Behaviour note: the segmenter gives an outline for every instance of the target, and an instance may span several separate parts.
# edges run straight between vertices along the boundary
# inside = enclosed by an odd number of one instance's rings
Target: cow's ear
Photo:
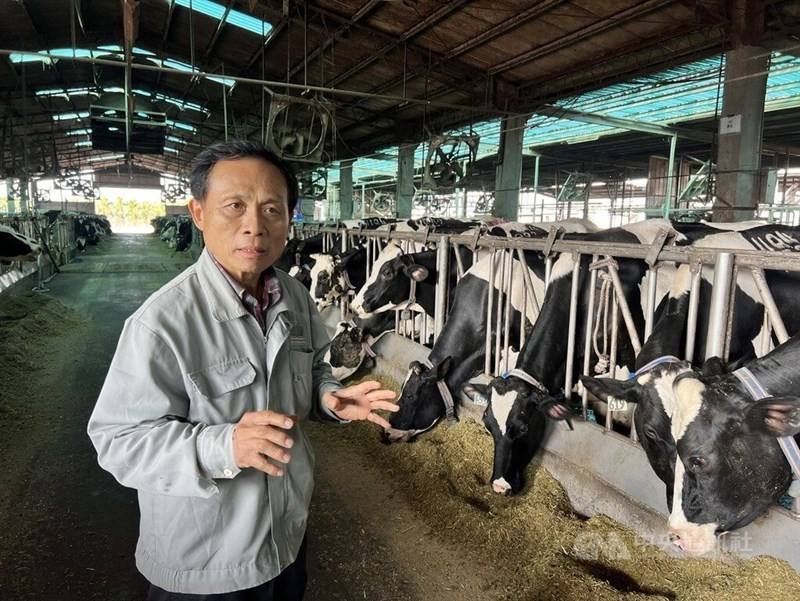
[[[759,400],[750,407],[747,417],[749,425],[754,429],[777,437],[796,436],[800,433],[800,397],[789,396],[791,397],[771,397]]]
[[[350,329],[349,334],[351,341],[356,342],[361,342],[362,338],[362,331],[359,327],[354,327]]]
[[[412,279],[418,282],[424,281],[429,275],[429,271],[426,267],[416,264],[404,267],[404,272]]]
[[[618,380],[611,378],[596,378],[582,375],[580,379],[586,389],[603,402],[607,402],[611,399],[622,399],[629,402],[635,403],[639,403],[642,387],[634,380]]]
[[[715,356],[704,361],[700,369],[701,376],[714,376],[721,375],[729,371],[728,365],[726,363],[722,358]]]
[[[489,397],[489,386],[485,384],[475,383],[467,383],[462,389],[466,396],[472,401],[479,404],[487,405]]]

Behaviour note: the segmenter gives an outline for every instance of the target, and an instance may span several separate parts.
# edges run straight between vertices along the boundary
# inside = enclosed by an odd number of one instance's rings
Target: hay
[[[73,330],[84,321],[76,312],[61,303],[53,297],[43,294],[28,293],[19,295],[0,295],[0,360],[4,366],[0,373],[0,414],[12,416],[18,413],[29,402],[31,389],[35,384],[35,375],[47,362],[53,340]]]
[[[671,557],[659,549],[642,541],[633,531],[602,515],[588,519],[575,513],[563,488],[546,470],[538,466],[529,467],[526,487],[518,496],[506,498],[493,494],[488,484],[491,474],[493,444],[491,436],[476,422],[466,419],[450,427],[440,426],[411,444],[381,446],[373,427],[359,423],[331,431],[318,430],[314,436],[325,437],[325,444],[355,447],[384,470],[413,509],[440,536],[479,561],[492,563],[498,576],[496,584],[508,599],[568,601],[575,599],[677,599],[691,601],[747,599],[751,601],[795,601],[800,587],[800,575],[784,562],[768,557],[729,562],[713,559],[688,559]],[[376,379],[392,390],[400,391],[398,383],[383,376],[362,376],[359,380]]]

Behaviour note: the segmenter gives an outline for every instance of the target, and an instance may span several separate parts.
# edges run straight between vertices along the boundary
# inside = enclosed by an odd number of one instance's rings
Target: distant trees
[[[113,202],[106,197],[102,196],[95,202],[95,209],[98,214],[106,215],[112,223],[124,226],[148,226],[153,218],[165,215],[165,204],[158,202],[144,202],[135,200],[130,200],[124,201],[119,195]]]

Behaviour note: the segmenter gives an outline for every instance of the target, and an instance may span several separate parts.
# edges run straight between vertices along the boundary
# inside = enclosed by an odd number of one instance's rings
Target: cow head
[[[335,280],[335,260],[332,254],[321,253],[310,255],[315,262],[310,272],[311,282],[310,290],[317,304],[318,310],[322,310],[333,303],[342,294],[342,290]]]
[[[666,486],[666,495],[667,505],[671,510],[676,454],[676,445],[671,433],[671,421],[675,403],[672,385],[675,378],[679,375],[690,371],[691,367],[687,361],[676,363],[664,363],[630,380],[618,380],[611,378],[598,378],[582,376],[581,381],[586,388],[601,401],[608,403],[620,400],[635,404],[637,409],[634,415],[635,426],[642,446],[653,470]]]
[[[491,478],[492,488],[496,493],[505,495],[519,492],[525,484],[524,472],[540,445],[545,431],[546,421],[533,398],[513,394],[511,389],[518,388],[517,382],[509,382],[510,378],[502,382],[493,382],[489,385],[471,383],[464,387],[464,392],[474,401],[488,404],[483,416],[484,425],[493,437],[494,445],[493,469]],[[502,395],[493,395],[494,390],[506,390]],[[490,402],[490,396],[494,396],[495,403]],[[512,405],[506,404],[511,399]]]
[[[788,464],[777,443],[773,424],[765,421],[764,416],[787,406],[800,407],[796,398],[765,399],[755,402],[734,375],[710,376],[689,372],[674,379],[673,388],[676,403],[671,428],[677,447],[678,460],[675,465],[675,479],[672,508],[669,519],[670,532],[676,545],[688,553],[697,555],[707,553],[715,547],[717,533],[738,529],[750,523],[776,502],[789,486],[791,475]]]
[[[400,246],[400,241],[392,240],[380,252],[371,269],[369,277],[364,285],[356,295],[351,303],[351,309],[358,315],[362,317],[368,316],[370,312],[363,307],[365,294],[378,280],[381,268],[385,263],[402,254],[402,250]]]
[[[566,417],[568,409],[559,401],[549,396],[546,392],[515,376],[511,375],[504,377],[497,377],[492,380],[485,392],[488,405],[484,415],[484,423],[494,438],[494,459],[492,481],[492,487],[495,492],[504,495],[519,492],[524,484],[524,471],[541,443],[545,425],[545,415],[558,419]]]
[[[447,357],[430,369],[418,361],[413,361],[409,366],[409,372],[403,384],[400,396],[398,401],[399,411],[393,414],[390,419],[391,428],[382,434],[384,442],[408,442],[419,434],[432,428],[445,413],[445,405],[437,384],[446,378],[451,368],[451,358]]]
[[[415,263],[411,255],[402,255],[384,263],[381,267],[375,280],[364,292],[362,307],[367,313],[390,309],[408,300],[410,296],[412,280],[418,283],[428,278],[429,270],[425,267]]]
[[[366,338],[364,331],[355,324],[348,322],[340,322],[337,326],[337,330],[331,341],[329,349],[326,355],[326,361],[331,365],[333,376],[340,380],[348,377],[354,373],[362,364],[366,355],[366,351],[363,344]]]
[[[774,438],[779,435],[791,435],[800,428],[800,402],[794,398],[776,398],[753,402],[735,377],[724,373],[720,360],[712,359],[697,373],[686,361],[662,365],[629,381],[583,377],[582,382],[600,400],[622,399],[637,404],[635,420],[641,443],[655,472],[666,485],[670,533],[675,544],[688,553],[696,555],[707,553],[715,547],[717,533],[741,528],[763,512],[783,494],[789,483],[789,469]]]

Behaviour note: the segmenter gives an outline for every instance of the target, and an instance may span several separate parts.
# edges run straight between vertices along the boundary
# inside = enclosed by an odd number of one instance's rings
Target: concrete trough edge
[[[551,424],[541,450],[534,461],[546,468],[564,487],[576,511],[587,516],[604,514],[634,530],[640,542],[658,546],[671,555],[678,557],[683,555],[668,541],[665,487],[652,471],[642,448],[624,436],[591,423],[574,422],[575,430],[570,432],[564,424]],[[745,528],[722,536],[717,550],[711,556],[727,559],[744,558],[767,555],[784,560],[800,572],[800,517],[777,505]],[[375,372],[392,377],[399,382],[404,381],[409,362],[426,358],[430,350],[421,345],[391,333],[382,337],[374,347],[377,354]],[[459,415],[472,417],[480,422],[482,408],[461,399]],[[323,312],[323,319],[332,334],[338,321],[339,312],[337,308]]]

